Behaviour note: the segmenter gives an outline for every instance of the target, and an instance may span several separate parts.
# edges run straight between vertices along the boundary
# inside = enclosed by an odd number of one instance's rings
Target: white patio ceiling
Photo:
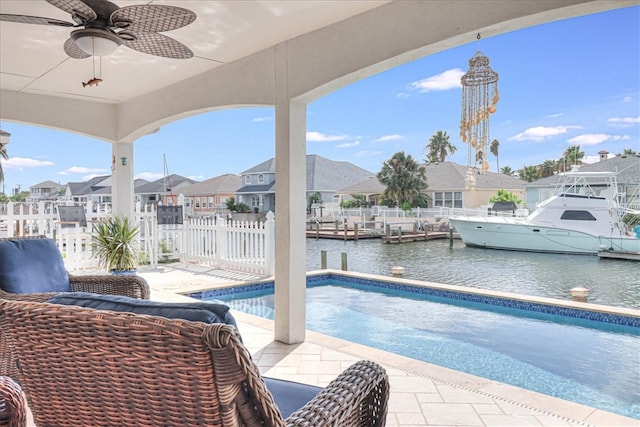
[[[190,47],[195,55],[192,59],[176,60],[147,55],[122,46],[109,56],[102,58],[99,86],[82,87],[94,75],[92,59],[70,59],[62,49],[72,29],[68,28],[0,21],[0,119],[41,125],[70,130],[110,141],[129,142],[167,122],[194,112],[231,105],[274,105],[273,61],[266,57],[278,47],[287,49],[290,74],[287,78],[292,97],[307,95],[307,101],[349,82],[433,52],[473,40],[474,33],[481,30],[484,37],[538,23],[635,4],[634,0],[522,0],[515,2],[465,0],[384,1],[288,0],[277,1],[141,0],[118,0],[118,6],[152,3],[179,6],[196,12],[197,20],[186,27],[165,33]],[[0,13],[39,16],[70,21],[70,15],[42,0],[0,0]]]

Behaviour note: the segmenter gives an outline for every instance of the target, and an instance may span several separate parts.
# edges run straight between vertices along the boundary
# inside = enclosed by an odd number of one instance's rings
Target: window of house
[[[258,183],[264,183],[264,177],[261,173],[259,176],[258,174]]]
[[[561,218],[563,220],[570,220],[591,221],[596,221],[596,219],[591,213],[587,211],[577,210],[567,210],[562,213]]]
[[[259,196],[256,195],[251,197],[251,207],[259,207],[260,205],[260,200]]]
[[[462,192],[435,192],[433,196],[433,203],[434,207],[463,208]]]
[[[201,198],[197,197],[195,199],[195,206],[196,208],[200,208],[200,199]]]
[[[212,196],[208,197],[208,206],[209,208],[213,208],[214,206],[214,198],[215,197]]]
[[[250,175],[246,175],[245,178],[245,182],[246,184],[250,184],[251,183],[251,179]]]

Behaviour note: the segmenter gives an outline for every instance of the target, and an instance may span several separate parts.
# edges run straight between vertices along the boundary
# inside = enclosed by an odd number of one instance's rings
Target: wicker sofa
[[[0,376],[0,427],[25,427],[27,422],[26,413],[26,403],[22,394],[22,390],[18,384],[10,378],[5,376]]]
[[[360,361],[348,368],[307,403],[297,407],[290,415],[281,413],[277,395],[271,392],[243,343],[236,327],[223,323],[208,323],[140,314],[48,303],[0,300],[0,327],[8,330],[18,355],[27,399],[37,425],[49,426],[192,426],[381,426],[385,425],[389,387],[388,378],[383,368],[371,361]]]
[[[46,301],[53,296],[63,292],[87,292],[101,294],[122,295],[134,298],[149,299],[150,295],[149,287],[145,279],[139,276],[91,275],[71,275],[65,269],[61,254],[52,240],[42,237],[26,237],[22,238],[0,238],[0,298],[5,300]],[[0,374],[19,380],[14,358],[3,331],[0,329]],[[27,284],[14,284],[16,276]]]

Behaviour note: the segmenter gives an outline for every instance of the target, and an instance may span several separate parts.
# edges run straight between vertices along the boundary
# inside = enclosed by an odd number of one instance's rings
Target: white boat
[[[556,190],[559,192],[539,204],[535,211],[525,217],[489,216],[450,216],[449,221],[467,246],[509,250],[557,253],[586,254],[596,254],[600,251],[610,251],[636,253],[640,252],[640,239],[625,228],[622,218],[626,213],[640,213],[621,208],[615,172],[580,172],[575,170],[562,174],[564,179]]]

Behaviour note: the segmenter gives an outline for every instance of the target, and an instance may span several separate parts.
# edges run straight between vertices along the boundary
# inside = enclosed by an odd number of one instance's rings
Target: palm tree
[[[520,171],[519,172],[519,177],[524,180],[528,182],[531,182],[536,180],[540,178],[540,175],[538,169],[534,166],[526,166]]]
[[[545,160],[541,167],[541,176],[542,178],[547,177],[553,175],[553,173],[557,164],[554,160]]]
[[[500,171],[500,173],[507,175],[512,176],[515,174],[515,171],[512,170],[510,166],[504,166]]]
[[[626,148],[626,150],[625,148],[621,154],[618,154],[618,156],[635,156],[636,154],[636,152],[632,149]]]
[[[499,162],[499,147],[500,145],[498,140],[494,139],[490,144],[490,152],[495,156],[496,156],[497,169],[495,170],[500,171]]]
[[[577,165],[581,164],[583,159],[585,155],[585,152],[580,150],[580,145],[573,145],[568,148],[563,154],[563,159],[567,162],[565,163],[569,165],[573,164]]]
[[[444,162],[448,154],[449,155],[453,155],[457,149],[449,140],[449,134],[440,130],[430,138],[429,143],[424,149],[429,151],[425,160],[428,162]]]
[[[8,155],[6,147],[6,145],[0,144],[0,158],[5,159],[3,160],[8,160]],[[2,164],[2,162],[0,162],[0,183],[4,183],[4,174]]]
[[[386,188],[381,197],[394,200],[397,206],[401,206],[404,202],[412,204],[416,201],[421,200],[420,196],[420,192],[427,188],[426,168],[415,161],[411,155],[407,155],[403,152],[397,152],[388,160],[384,162],[381,170],[377,175],[379,180]]]

